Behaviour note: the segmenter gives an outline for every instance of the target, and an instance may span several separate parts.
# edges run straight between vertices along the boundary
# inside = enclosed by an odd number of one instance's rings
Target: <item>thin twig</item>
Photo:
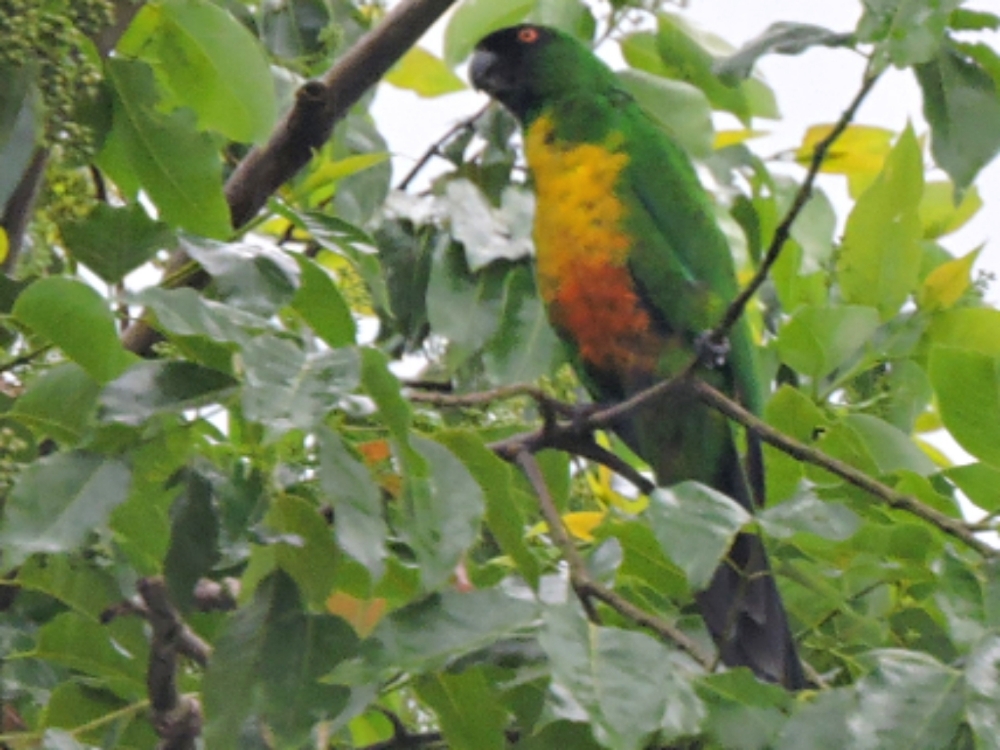
[[[1000,556],[1000,549],[996,549],[977,538],[965,523],[950,517],[913,497],[899,492],[847,464],[820,451],[797,441],[772,427],[708,384],[696,379],[693,383],[694,390],[702,401],[755,434],[763,441],[800,461],[820,467],[840,477],[851,484],[882,500],[888,506],[908,512],[936,526],[945,533],[959,540],[985,557],[994,558]]]
[[[441,156],[445,146],[459,134],[474,127],[475,123],[485,114],[491,104],[487,104],[474,114],[463,119],[454,125],[428,148],[426,150],[400,182],[396,189],[400,191],[405,191],[409,185],[430,161],[434,156]]]
[[[834,143],[847,128],[879,77],[879,73],[872,73],[870,67],[866,72],[859,91],[828,134],[816,144],[805,178],[795,195],[792,205],[776,229],[764,258],[751,281],[746,285],[728,307],[723,317],[711,334],[711,340],[718,343],[724,341],[725,337],[741,316],[749,301],[764,282],[790,236],[791,228],[811,196],[814,182],[830,149]]]
[[[592,622],[601,623],[590,599],[600,600],[624,617],[653,632],[663,639],[673,642],[707,670],[711,670],[715,662],[713,658],[703,653],[697,644],[681,631],[668,622],[638,607],[614,591],[600,584],[591,577],[583,560],[568,533],[549,491],[534,455],[526,449],[517,454],[515,461],[525,474],[537,495],[541,511],[553,540],[559,548],[569,568],[571,583]]]

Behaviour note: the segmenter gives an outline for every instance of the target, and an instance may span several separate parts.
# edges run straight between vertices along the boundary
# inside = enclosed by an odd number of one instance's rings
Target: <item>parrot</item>
[[[705,356],[706,336],[739,292],[732,252],[714,214],[712,203],[685,151],[626,93],[617,75],[586,46],[564,32],[543,25],[523,24],[491,32],[475,46],[468,70],[472,84],[508,109],[521,125],[524,152],[535,197],[534,235],[536,286],[551,325],[566,346],[578,376],[596,404],[617,403],[677,373],[699,356],[695,374],[759,415],[765,396],[749,325],[742,317],[729,332],[724,351]],[[752,513],[764,501],[761,443],[748,433],[743,458],[734,426],[724,417],[683,386],[640,406],[612,425],[613,432],[652,469],[658,487],[694,480],[730,497]],[[694,593],[695,603],[725,666],[750,668],[758,678],[796,691],[808,685],[762,540],[755,532],[740,531],[705,589]]]

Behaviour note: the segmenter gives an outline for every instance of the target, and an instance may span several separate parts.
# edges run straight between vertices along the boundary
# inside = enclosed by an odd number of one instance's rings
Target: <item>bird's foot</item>
[[[706,331],[697,336],[695,343],[695,347],[698,359],[701,364],[712,369],[717,369],[722,367],[726,364],[730,350],[730,344],[728,338],[715,338],[713,331]]]

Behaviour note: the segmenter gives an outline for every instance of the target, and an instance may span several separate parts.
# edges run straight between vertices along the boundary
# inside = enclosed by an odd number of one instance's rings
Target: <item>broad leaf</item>
[[[692,589],[701,591],[708,585],[717,566],[731,545],[736,533],[751,520],[750,514],[732,499],[706,486],[693,482],[685,482],[668,489],[659,487],[650,497],[650,503],[647,513],[655,535],[666,555],[685,571]]]
[[[782,360],[794,369],[814,379],[822,378],[844,364],[870,341],[879,324],[878,313],[874,308],[855,305],[804,307],[799,309],[781,330],[777,345]]]
[[[115,321],[108,304],[94,289],[79,281],[64,277],[49,277],[36,282],[19,295],[13,309],[14,317],[57,346],[71,359],[78,364],[97,382],[105,383],[117,377],[139,359],[124,350],[115,330]]]
[[[976,351],[945,346],[936,346],[930,352],[930,376],[938,399],[942,418],[950,433],[963,448],[994,467],[1000,468],[1000,358]]]
[[[62,553],[75,551],[93,531],[105,529],[110,512],[127,498],[132,474],[124,461],[78,451],[69,453],[58,453],[39,459],[21,472],[6,501],[0,532],[0,545],[4,550],[4,566],[15,566],[34,553]]]
[[[220,401],[228,396],[239,382],[229,375],[188,361],[157,361],[138,363],[104,388],[100,395],[101,419],[136,426],[158,413],[181,413],[185,410]]]
[[[449,21],[444,33],[444,59],[447,64],[453,66],[458,64],[470,54],[477,43],[490,32],[512,24],[524,18],[534,5],[534,0],[514,0],[510,2],[498,3],[491,0],[464,0],[456,9]]]
[[[207,0],[172,0],[146,4],[118,44],[117,52],[129,56],[137,56],[154,66],[159,81],[169,93],[173,104],[192,108],[197,113],[199,128],[216,130],[232,140],[250,142],[262,140],[270,130],[277,114],[274,92],[268,61],[255,37],[226,10]]]
[[[412,47],[384,77],[384,81],[399,88],[408,89],[422,97],[434,97],[463,90],[466,86],[441,59],[421,47]]]
[[[810,24],[786,22],[778,22],[772,24],[763,32],[744,44],[737,52],[716,62],[714,68],[717,75],[741,79],[749,77],[756,62],[763,56],[770,53],[777,53],[787,55],[797,55],[814,46],[836,47],[850,45],[854,39],[852,34],[834,32],[826,28]]]
[[[890,154],[880,175],[859,198],[847,220],[842,249],[837,264],[837,271],[845,301],[877,308],[883,321],[893,316],[916,286],[921,254],[919,241],[922,233],[918,213],[923,186],[923,169],[919,145],[911,128],[906,129]]]
[[[171,248],[177,239],[165,223],[151,219],[141,205],[136,203],[121,207],[113,207],[100,202],[86,218],[60,224],[60,231],[71,254],[109,284],[118,283],[129,273],[153,258],[157,250]]]

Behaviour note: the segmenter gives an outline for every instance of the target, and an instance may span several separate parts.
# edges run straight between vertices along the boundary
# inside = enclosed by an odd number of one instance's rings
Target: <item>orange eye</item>
[[[520,42],[527,44],[531,44],[537,41],[539,37],[539,30],[533,27],[525,27],[518,32],[517,37]]]

